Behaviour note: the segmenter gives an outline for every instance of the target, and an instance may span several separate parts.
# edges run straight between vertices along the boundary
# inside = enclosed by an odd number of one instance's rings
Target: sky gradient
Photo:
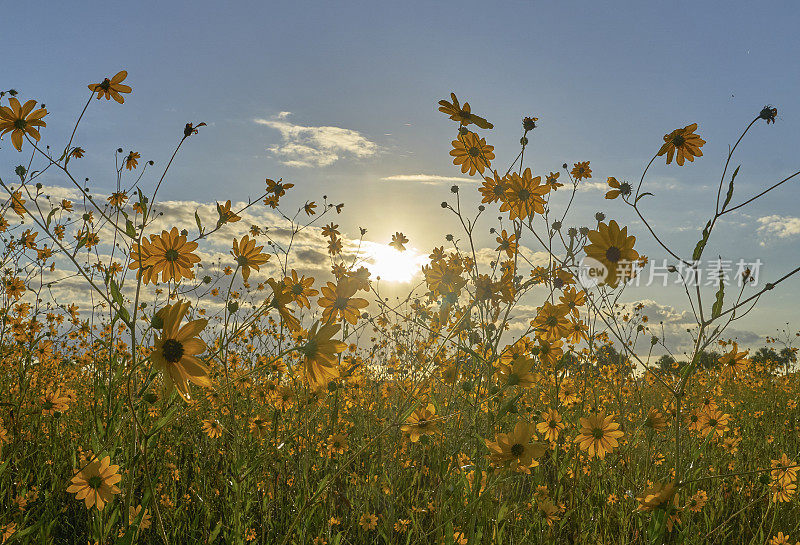
[[[795,2],[612,2],[396,2],[137,2],[109,2],[75,5],[15,2],[3,9],[8,21],[24,22],[5,26],[3,88],[13,88],[49,107],[45,139],[61,143],[88,97],[87,85],[126,68],[133,92],[122,106],[104,101],[91,104],[75,142],[88,152],[81,166],[98,190],[111,191],[114,149],[138,150],[144,159],[165,164],[187,121],[209,123],[179,157],[161,197],[170,200],[245,200],[262,192],[265,178],[282,178],[297,185],[288,202],[296,205],[325,196],[347,205],[338,223],[353,237],[360,225],[368,229],[367,239],[387,243],[394,231],[402,231],[421,252],[444,243],[443,234],[457,228],[438,206],[456,182],[465,202],[476,206],[478,179],[467,181],[448,155],[455,127],[435,106],[452,91],[496,125],[485,137],[496,147],[496,166],[507,165],[517,155],[522,115],[540,117],[525,159],[536,175],[558,170],[563,162],[591,161],[595,183],[610,177],[634,181],[671,130],[696,122],[706,143],[703,157],[684,167],[655,162],[645,186],[657,196],[643,208],[666,239],[689,255],[712,208],[728,147],[766,103],[779,108],[776,125],[757,124],[741,145],[732,165],[742,164],[733,201],[738,203],[800,168],[797,151],[800,128],[800,43],[795,34],[800,9]],[[800,237],[799,188],[794,182],[725,220],[709,244],[708,257],[762,259],[762,274],[773,278],[796,265]],[[657,260],[665,257],[621,202],[605,201],[600,186],[588,184],[579,194],[566,225],[590,225],[596,210],[629,225],[642,252]],[[796,317],[798,281],[791,280],[777,297],[766,298],[744,328],[766,335]],[[631,298],[648,299],[674,313],[675,293],[641,287]],[[13,166],[4,150],[0,162],[4,178]],[[494,244],[486,223],[481,244]]]

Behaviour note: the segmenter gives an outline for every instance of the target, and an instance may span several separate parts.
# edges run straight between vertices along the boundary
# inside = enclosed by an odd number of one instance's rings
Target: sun
[[[421,267],[429,262],[428,257],[418,252],[412,247],[403,252],[384,244],[372,243],[366,249],[367,256],[364,263],[374,279],[378,277],[383,281],[398,283],[408,283],[421,274]]]

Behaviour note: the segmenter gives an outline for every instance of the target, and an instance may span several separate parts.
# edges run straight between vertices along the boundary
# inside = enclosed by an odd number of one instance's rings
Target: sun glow
[[[421,267],[429,262],[428,256],[418,253],[413,247],[402,252],[385,244],[371,244],[367,251],[368,256],[366,260],[365,265],[371,273],[374,280],[378,276],[382,281],[400,283],[409,283],[416,277],[421,276]]]

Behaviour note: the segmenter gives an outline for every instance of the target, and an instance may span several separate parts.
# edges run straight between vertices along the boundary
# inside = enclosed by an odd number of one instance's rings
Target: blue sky
[[[646,211],[666,237],[689,254],[712,203],[728,146],[765,104],[774,104],[780,113],[776,125],[757,124],[733,164],[743,163],[734,203],[798,169],[797,143],[800,126],[798,6],[795,2],[412,2],[194,2],[13,3],[5,8],[4,43],[4,67],[1,85],[48,104],[46,137],[60,142],[88,96],[87,84],[126,68],[134,91],[122,107],[113,102],[92,103],[75,142],[89,150],[82,164],[94,187],[108,189],[113,178],[113,150],[120,146],[164,164],[186,121],[210,123],[181,155],[162,194],[166,199],[242,200],[261,191],[266,177],[297,183],[296,203],[326,195],[347,205],[340,223],[352,233],[363,225],[373,240],[386,242],[394,231],[403,231],[421,251],[444,242],[433,234],[456,228],[443,215],[438,203],[450,196],[449,183],[425,184],[391,178],[414,175],[462,177],[448,155],[455,127],[436,110],[436,102],[453,91],[496,125],[486,136],[496,148],[499,166],[516,156],[522,115],[540,117],[527,158],[536,175],[558,169],[561,164],[590,159],[597,183],[609,177],[636,180],[667,132],[696,121],[705,140],[704,157],[685,167],[656,163],[650,178],[656,198]],[[795,263],[800,235],[797,183],[793,183],[727,221],[711,243],[710,251],[731,258],[762,258],[765,273],[777,275]],[[600,190],[580,192],[573,218],[588,225],[597,209],[631,225],[645,254],[661,256],[621,203],[604,201]],[[795,316],[797,281],[778,296],[765,301],[755,319],[759,332],[768,333]],[[476,203],[476,183],[460,182],[466,201]],[[0,166],[7,175],[9,154],[1,154]],[[658,300],[659,293],[642,290],[642,296]]]

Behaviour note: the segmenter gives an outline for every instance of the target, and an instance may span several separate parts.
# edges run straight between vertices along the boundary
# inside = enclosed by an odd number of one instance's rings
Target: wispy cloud
[[[379,151],[380,147],[355,130],[331,126],[305,126],[294,124],[287,120],[291,114],[290,112],[281,112],[272,119],[255,118],[254,122],[277,130],[281,133],[282,143],[268,148],[284,165],[292,167],[317,167],[329,165],[346,156],[364,158],[376,155]]]
[[[394,175],[381,178],[381,180],[391,182],[409,182],[426,184],[431,185],[435,185],[449,183],[456,183],[460,182],[473,183],[479,182],[477,178],[459,177],[444,176],[427,174],[407,174],[403,175]]]

